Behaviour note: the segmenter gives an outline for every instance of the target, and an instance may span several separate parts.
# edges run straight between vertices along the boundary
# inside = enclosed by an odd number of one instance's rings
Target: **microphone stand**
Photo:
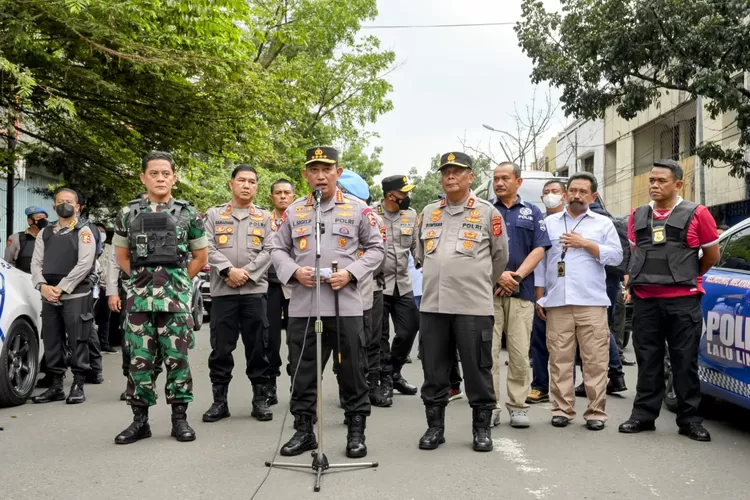
[[[321,200],[322,194],[318,188],[314,191],[315,217],[314,234],[316,247],[315,266],[316,288],[316,320],[314,326],[316,337],[316,363],[317,409],[317,440],[318,446],[316,450],[312,452],[313,461],[311,466],[300,464],[284,462],[265,462],[266,467],[275,467],[297,469],[306,469],[310,466],[315,473],[315,480],[314,491],[319,493],[321,486],[321,479],[324,472],[329,469],[346,469],[350,470],[362,468],[374,468],[379,466],[377,462],[346,463],[330,464],[323,450],[323,434],[322,369],[323,365],[322,354],[322,343],[323,325],[320,313],[320,283],[321,235],[325,230],[322,220],[321,209]],[[339,339],[338,354],[340,364],[340,320],[338,312],[338,291],[334,292],[335,299],[337,335]],[[338,261],[333,261],[332,266],[332,272],[337,269]]]

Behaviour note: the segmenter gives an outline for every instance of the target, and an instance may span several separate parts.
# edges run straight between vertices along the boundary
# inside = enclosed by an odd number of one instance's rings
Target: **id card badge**
[[[654,227],[652,230],[652,244],[657,245],[666,243],[665,227]]]
[[[557,263],[557,276],[560,277],[565,277],[565,263],[566,262],[562,261]]]

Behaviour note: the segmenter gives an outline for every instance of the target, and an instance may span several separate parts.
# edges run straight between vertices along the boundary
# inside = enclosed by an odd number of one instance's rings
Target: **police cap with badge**
[[[306,160],[305,165],[307,166],[314,163],[333,164],[337,164],[339,160],[339,154],[337,150],[331,147],[320,146],[308,149],[306,153]]]
[[[470,156],[462,152],[451,152],[445,154],[441,157],[439,166],[437,170],[441,170],[447,166],[455,166],[464,168],[471,169],[473,165],[473,162]]]
[[[409,183],[407,176],[395,175],[384,178],[381,182],[383,193],[389,193],[387,192],[397,191],[407,193],[414,189],[415,185]]]
[[[30,206],[26,208],[24,212],[27,218],[31,218],[34,215],[39,214],[43,214],[48,217],[48,213],[42,208],[35,206]]]

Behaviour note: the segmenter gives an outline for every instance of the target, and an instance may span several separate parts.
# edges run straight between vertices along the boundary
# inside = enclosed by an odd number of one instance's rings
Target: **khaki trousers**
[[[493,384],[498,406],[501,400],[500,393],[501,383],[500,370],[502,362],[500,358],[503,332],[506,334],[506,346],[508,353],[507,387],[508,399],[506,406],[510,409],[522,409],[530,407],[525,401],[530,391],[530,380],[529,360],[530,338],[534,312],[534,304],[527,300],[510,297],[496,297],[494,299],[495,322],[493,330],[492,353],[493,363],[492,370]]]
[[[546,309],[547,321],[547,345],[550,355],[549,367],[550,371],[550,394],[553,405],[552,416],[562,416],[571,419],[576,415],[574,408],[575,400],[573,376],[576,346],[580,346],[584,385],[589,405],[583,415],[585,420],[607,420],[606,407],[606,390],[609,355],[609,332],[606,306],[565,306]]]

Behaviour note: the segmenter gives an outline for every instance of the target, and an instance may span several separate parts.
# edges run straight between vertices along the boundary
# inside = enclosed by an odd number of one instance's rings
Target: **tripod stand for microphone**
[[[302,464],[283,462],[265,462],[266,467],[275,467],[299,469],[304,469],[311,467],[316,474],[314,489],[315,493],[320,491],[322,474],[329,469],[344,469],[373,468],[379,466],[377,462],[344,463],[330,464],[324,452],[323,442],[322,367],[322,343],[323,325],[320,313],[320,281],[321,235],[324,231],[322,222],[320,202],[320,191],[316,190],[314,198],[315,202],[315,233],[316,253],[315,266],[316,288],[316,320],[314,326],[316,337],[316,374],[317,396],[317,440],[318,446],[316,450],[312,452],[313,460],[311,466]],[[337,353],[337,358],[334,362],[341,363],[339,300],[338,291],[334,291],[337,335],[339,339]],[[338,261],[332,261],[332,271],[336,273]]]

